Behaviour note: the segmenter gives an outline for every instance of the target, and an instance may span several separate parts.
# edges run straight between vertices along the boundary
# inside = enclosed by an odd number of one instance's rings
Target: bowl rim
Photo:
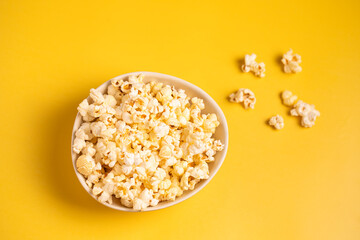
[[[108,207],[119,211],[130,212],[146,212],[158,210],[170,207],[182,202],[188,199],[193,196],[205,187],[212,179],[216,174],[222,165],[225,159],[227,154],[229,138],[229,134],[228,127],[225,115],[220,107],[214,99],[207,93],[199,87],[187,81],[177,77],[170,75],[161,73],[145,71],[137,71],[123,74],[112,78],[99,85],[96,89],[98,89],[105,85],[108,85],[112,79],[121,78],[125,78],[131,75],[138,75],[140,74],[149,75],[152,77],[160,77],[179,82],[188,88],[196,89],[194,90],[200,92],[208,99],[206,99],[216,110],[216,114],[220,122],[224,127],[225,131],[224,132],[224,149],[222,150],[223,154],[221,158],[216,160],[220,162],[218,165],[213,167],[208,179],[202,179],[203,184],[194,189],[189,191],[185,196],[181,198],[177,198],[173,201],[165,201],[163,204],[152,207],[149,207],[143,210],[136,210],[124,206],[120,207],[112,204],[99,202],[94,195],[90,192],[90,188],[86,184],[84,180],[84,176],[77,171],[76,166],[76,162],[77,154],[73,152],[72,146],[73,144],[75,133],[78,128],[76,128],[77,118],[82,122],[79,112],[77,112],[74,123],[72,131],[71,144],[70,146],[71,150],[71,156],[73,168],[78,179],[84,190],[94,199],[99,203]]]

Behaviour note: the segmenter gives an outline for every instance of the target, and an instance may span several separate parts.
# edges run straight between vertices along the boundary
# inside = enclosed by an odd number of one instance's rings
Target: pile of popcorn
[[[201,112],[205,107],[203,100],[195,97],[191,99],[187,96],[184,90],[178,90],[173,87],[157,82],[143,83],[143,75],[131,76],[125,80],[117,78],[111,80],[111,85],[108,86],[106,95],[94,89],[90,90],[91,103],[86,99],[80,103],[78,110],[84,122],[76,132],[76,137],[73,144],[73,151],[79,155],[76,162],[77,169],[86,179],[86,183],[100,202],[112,204],[113,197],[118,198],[124,206],[138,210],[142,210],[150,206],[156,206],[160,201],[173,200],[182,195],[184,191],[193,189],[198,182],[209,177],[209,168],[208,163],[214,161],[214,156],[218,151],[222,151],[224,146],[219,140],[215,140],[212,136],[219,124],[216,114],[202,114]]]

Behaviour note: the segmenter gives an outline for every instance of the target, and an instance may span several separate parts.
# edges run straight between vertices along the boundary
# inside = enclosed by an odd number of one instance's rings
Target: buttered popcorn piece
[[[94,102],[94,103],[99,104],[103,103],[105,100],[103,94],[99,91],[95,89],[91,89],[90,92],[90,96]]]
[[[95,167],[95,163],[91,156],[86,155],[82,155],[77,159],[76,164],[76,166],[78,171],[85,176],[86,176],[90,175],[93,171]]]
[[[281,97],[282,97],[283,104],[287,106],[288,106],[292,107],[297,100],[299,98],[290,91],[286,90],[282,93]]]
[[[312,127],[315,123],[316,118],[320,115],[320,111],[316,110],[314,105],[311,105],[306,103],[301,100],[296,101],[299,98],[290,91],[286,90],[280,94],[284,105],[288,106],[293,108],[290,111],[290,115],[294,116],[298,116],[301,117],[301,126],[306,127]]]
[[[320,112],[317,110],[316,110],[314,105],[311,105],[306,103],[301,100],[299,100],[293,107],[293,109],[291,109],[290,114],[293,116],[297,116],[301,117],[301,125],[308,128],[313,126],[317,117],[320,116]]]
[[[245,109],[251,108],[254,109],[254,106],[256,102],[256,98],[254,93],[249,89],[242,88],[237,91],[237,92],[230,94],[229,99],[230,102],[241,103],[243,103]]]
[[[284,122],[283,118],[279,115],[277,115],[272,117],[271,117],[269,121],[268,122],[269,125],[274,127],[275,129],[279,130],[283,128],[284,126]]]
[[[255,62],[256,56],[255,54],[248,55],[246,54],[245,56],[244,63],[241,67],[242,71],[244,72],[248,72],[252,71],[255,75],[256,76],[261,77],[265,77],[265,65],[263,62],[259,63]]]
[[[119,198],[122,205],[138,210],[142,210],[150,206],[156,206],[160,201],[173,200],[182,195],[185,190],[192,190],[198,182],[209,177],[209,170],[208,163],[214,160],[215,153],[223,150],[224,146],[221,142],[212,137],[220,123],[215,114],[202,114],[205,105],[202,99],[195,97],[191,99],[187,96],[184,90],[178,90],[173,87],[156,82],[144,83],[142,74],[125,79],[113,78],[107,89],[107,94],[103,94],[95,89],[91,89],[89,101],[85,99],[79,105],[78,110],[83,119],[83,123],[76,132],[72,150],[79,155],[76,164],[77,169],[86,179],[86,183],[100,202],[112,204],[113,197]],[[250,90],[244,89],[238,94],[246,109],[254,106],[255,96]]]
[[[284,65],[284,72],[287,73],[297,73],[302,71],[302,67],[299,65],[301,62],[301,56],[297,54],[293,54],[293,50],[291,49],[286,53],[284,54],[282,59],[281,61]]]

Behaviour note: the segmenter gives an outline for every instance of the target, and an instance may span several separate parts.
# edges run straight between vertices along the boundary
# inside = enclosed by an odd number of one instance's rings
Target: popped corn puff
[[[293,50],[291,49],[286,53],[284,54],[282,59],[281,61],[284,65],[284,72],[287,73],[297,73],[302,71],[302,67],[299,65],[301,62],[301,56],[297,54],[293,54]]]
[[[237,91],[237,92],[230,94],[229,99],[230,102],[241,103],[243,103],[245,109],[251,108],[254,109],[254,106],[256,102],[256,98],[254,93],[249,89],[243,88],[242,88]]]
[[[316,117],[320,116],[320,112],[316,110],[314,105],[311,105],[306,103],[301,100],[295,101],[299,98],[290,91],[286,90],[282,93],[281,97],[284,105],[291,107],[293,107],[289,113],[293,116],[297,116],[301,117],[301,126],[306,127],[312,127],[315,123]]]
[[[269,125],[274,127],[275,129],[279,130],[283,128],[284,126],[284,122],[283,118],[279,115],[277,115],[272,117],[271,117],[269,121],[268,122]]]
[[[112,203],[113,197],[118,198],[124,206],[138,210],[142,210],[150,206],[156,206],[160,201],[173,200],[182,195],[184,191],[193,189],[198,182],[209,177],[209,170],[208,163],[214,161],[215,153],[223,150],[224,146],[219,140],[215,140],[212,136],[219,124],[216,114],[205,114],[201,112],[205,107],[203,100],[195,97],[191,99],[186,95],[185,91],[157,82],[143,83],[143,75],[131,76],[127,79],[113,78],[107,89],[107,94],[103,94],[94,88],[90,90],[90,102],[86,99],[79,104],[78,111],[84,121],[74,135],[73,151],[79,155],[76,161],[77,170],[85,177],[86,183],[100,202]],[[251,100],[251,94],[245,90],[242,94],[242,100],[247,108],[253,106],[255,99]]]
[[[319,116],[320,116],[320,112],[317,110],[316,110],[314,105],[311,105],[306,103],[301,100],[299,100],[293,107],[293,109],[291,109],[290,114],[293,116],[300,116],[301,118],[301,125],[304,127],[312,127],[315,123],[316,118]]]
[[[291,92],[291,91],[286,90],[282,93],[281,97],[282,97],[283,104],[287,106],[293,106],[296,101],[298,97]]]
[[[265,65],[263,62],[259,63],[258,64],[255,60],[256,58],[256,54],[247,55],[246,53],[245,58],[245,63],[241,66],[243,72],[247,72],[252,71],[255,75],[256,76],[261,77],[265,77]]]

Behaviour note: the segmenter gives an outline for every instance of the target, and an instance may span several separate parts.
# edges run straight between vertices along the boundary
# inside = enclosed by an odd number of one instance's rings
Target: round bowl
[[[185,200],[194,195],[207,185],[215,175],[221,166],[226,156],[228,145],[228,128],[226,119],[221,109],[215,101],[204,91],[198,87],[186,81],[176,77],[164,74],[152,72],[134,72],[125,74],[115,77],[116,78],[126,79],[128,76],[133,75],[144,74],[144,82],[156,81],[173,86],[177,89],[184,89],[186,93],[189,97],[198,97],[203,99],[205,104],[205,108],[201,113],[215,113],[217,116],[220,123],[214,135],[213,135],[215,139],[219,139],[225,146],[221,152],[217,152],[215,156],[215,161],[209,163],[209,178],[202,180],[196,184],[194,189],[185,191],[182,196],[176,198],[175,201],[164,201],[153,207],[150,206],[142,211],[148,211],[157,210],[172,206]],[[83,188],[95,199],[97,198],[91,193],[90,189],[85,182],[84,176],[77,171],[75,162],[78,156],[71,148],[72,160],[75,172]],[[117,210],[129,212],[139,212],[130,208],[123,206],[118,199],[113,196],[113,204],[103,203],[106,206]],[[71,146],[73,145],[76,130],[79,128],[82,122],[82,116],[78,113],[75,119],[72,135]],[[106,92],[111,80],[109,80],[98,87],[97,89],[104,93]],[[89,96],[87,100],[91,100]]]

